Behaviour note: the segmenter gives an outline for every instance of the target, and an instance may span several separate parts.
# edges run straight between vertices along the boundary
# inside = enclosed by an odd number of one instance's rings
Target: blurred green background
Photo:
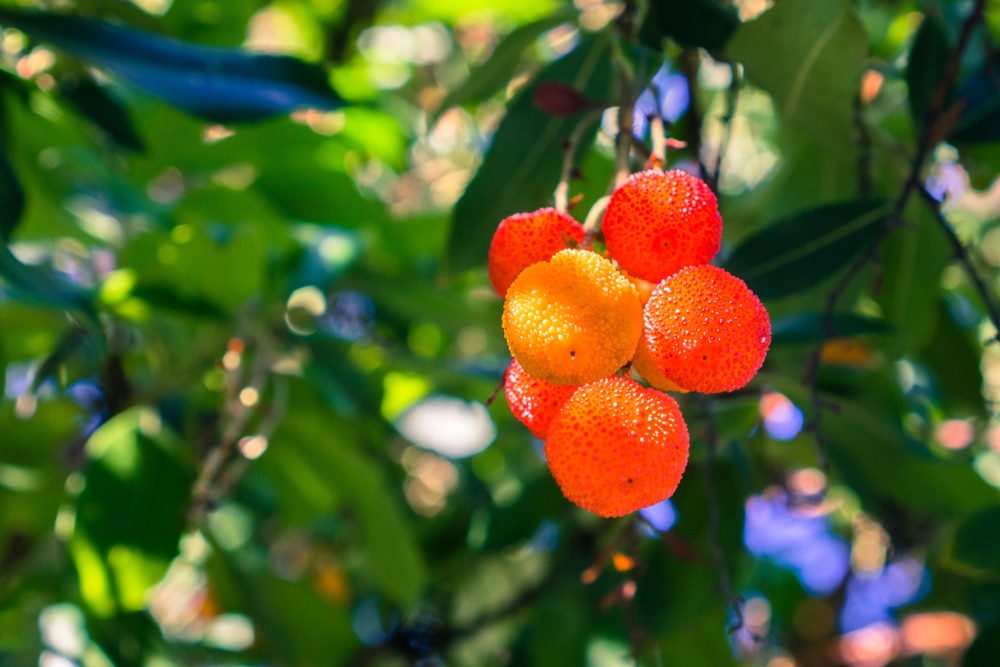
[[[986,666],[1000,664],[1000,355],[996,344],[1000,222],[999,4],[966,0],[647,0],[398,0],[6,0],[0,3],[0,581],[0,665],[49,667],[123,665],[533,665]],[[563,179],[579,219],[610,189],[617,145],[632,145],[632,172],[646,164],[657,124],[671,137],[665,163],[700,174],[718,193],[726,231],[718,263],[747,281],[771,312],[775,338],[765,367],[748,388],[729,395],[678,397],[692,434],[692,461],[673,500],[619,521],[602,520],[564,501],[533,438],[494,394],[510,361],[484,265],[490,237],[503,216],[549,205]],[[572,107],[557,115],[536,88],[542,82],[575,88]],[[619,120],[632,118],[632,137],[618,135]]]

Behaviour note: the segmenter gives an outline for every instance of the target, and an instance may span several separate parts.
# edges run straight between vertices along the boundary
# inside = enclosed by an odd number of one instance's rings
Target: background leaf
[[[912,44],[906,74],[906,79],[909,91],[909,103],[914,122],[919,128],[924,126],[928,107],[944,72],[946,62],[951,49],[945,28],[932,13],[924,16]]]
[[[604,100],[609,92],[611,71],[607,37],[590,36],[568,55],[546,67],[518,94],[496,132],[482,165],[455,206],[447,256],[450,269],[457,271],[465,270],[481,262],[486,255],[493,232],[504,217],[517,212],[535,210],[551,203],[552,194],[559,179],[563,160],[562,142],[568,138],[582,116],[558,117],[547,115],[534,106],[532,97],[534,88],[540,82],[559,81],[577,88],[590,100]],[[596,131],[596,124],[581,143],[581,151],[586,150]]]
[[[739,245],[724,263],[726,269],[743,279],[761,299],[779,298],[809,289],[844,267],[874,239],[888,216],[890,206],[883,200],[871,199],[829,205],[803,212],[768,226]]]

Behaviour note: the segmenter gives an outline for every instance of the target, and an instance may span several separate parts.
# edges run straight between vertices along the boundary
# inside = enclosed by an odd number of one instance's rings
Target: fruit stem
[[[567,212],[569,205],[569,183],[573,175],[576,153],[584,134],[589,127],[598,120],[603,112],[603,108],[595,108],[586,114],[575,127],[566,143],[560,180],[554,192],[555,208],[561,212]]]
[[[611,199],[611,195],[606,195],[597,200],[588,212],[583,225],[585,232],[584,239],[582,243],[582,247],[590,247],[599,229],[599,223]]]

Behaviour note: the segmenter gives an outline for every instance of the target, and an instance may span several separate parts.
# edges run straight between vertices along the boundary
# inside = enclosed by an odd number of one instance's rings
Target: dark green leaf
[[[192,114],[216,122],[250,121],[285,113],[304,106],[331,109],[339,108],[343,103],[329,86],[326,76],[321,69],[290,57],[254,54],[243,50],[201,46],[100,21],[38,12],[23,12],[4,8],[0,12],[0,23],[20,29],[34,38],[47,42],[82,59],[111,72],[144,91]]]
[[[31,301],[39,302],[47,305],[78,310],[88,313],[93,313],[93,305],[90,297],[86,292],[60,281],[50,273],[41,268],[25,264],[15,257],[6,244],[0,244],[0,275],[15,296],[19,296]]]
[[[77,501],[75,526],[70,547],[81,581],[81,594],[92,610],[99,614],[108,614],[118,609],[133,611],[144,608],[146,591],[162,577],[171,559],[177,554],[193,477],[191,468],[184,462],[178,441],[162,424],[157,413],[146,407],[138,407],[114,417],[93,434],[87,444],[88,467],[85,471],[86,484]]]
[[[909,90],[909,102],[914,121],[917,127],[923,127],[926,120],[926,114],[932,98],[945,69],[945,65],[951,50],[947,34],[944,27],[938,19],[932,15],[925,15],[910,50],[909,61],[906,73],[906,79]]]
[[[934,317],[936,325],[926,347],[920,351],[920,357],[932,372],[935,380],[936,398],[944,408],[954,415],[980,415],[985,417],[984,410],[982,367],[982,350],[976,336],[978,332],[975,328],[962,330],[942,300],[935,304],[932,299],[927,299],[923,306],[928,310],[936,308],[938,312]]]
[[[740,23],[737,13],[730,7],[724,6],[715,0],[685,0],[649,2],[646,18],[640,31],[640,38],[644,43],[657,50],[661,49],[663,37],[668,37],[685,46],[699,47],[714,51],[722,50]]]
[[[143,140],[138,136],[125,107],[107,92],[104,88],[89,77],[81,78],[77,76],[64,76],[59,82],[59,91],[78,111],[88,118],[112,140],[120,146],[133,151],[143,151]]]
[[[961,86],[956,97],[963,106],[959,119],[949,137],[951,141],[976,143],[1000,141],[1000,88],[997,83],[996,64],[988,63],[971,75]]]
[[[448,94],[440,106],[438,114],[453,106],[484,101],[507,85],[522,59],[524,51],[534,43],[542,33],[562,23],[573,20],[575,16],[575,12],[561,12],[529,24],[519,27],[504,37],[494,50],[487,61],[471,72],[467,80]]]
[[[867,35],[849,0],[834,0],[818,3],[811,0],[782,0],[758,18],[739,27],[726,46],[727,57],[743,64],[748,79],[771,94],[780,116],[807,129],[816,143],[839,148],[840,143],[850,141],[852,105],[859,84],[862,67],[867,56]]]
[[[941,273],[953,255],[948,239],[923,200],[914,200],[904,213],[911,224],[904,225],[893,231],[882,246],[882,286],[877,298],[885,319],[896,327],[906,350],[919,349],[925,345],[934,333],[937,322]]]
[[[23,190],[15,173],[6,152],[0,155],[0,240],[5,241],[9,240],[15,227],[21,219],[25,205],[25,198]]]
[[[1000,579],[1000,506],[992,506],[981,509],[963,520],[957,529],[950,547],[948,558],[949,565],[971,576],[979,578]]]
[[[742,243],[725,262],[725,268],[742,279],[763,299],[779,298],[809,289],[844,267],[874,239],[889,213],[890,203],[877,199],[868,199],[824,206],[804,212],[771,225]]]
[[[563,143],[581,120],[580,115],[569,117],[554,117],[543,113],[534,106],[532,98],[535,86],[540,82],[557,81],[571,85],[593,101],[606,99],[609,91],[611,68],[608,38],[604,34],[587,38],[571,53],[542,70],[532,83],[526,86],[510,106],[493,139],[492,145],[476,175],[455,207],[448,251],[449,266],[453,270],[465,270],[484,262],[492,235],[500,221],[512,213],[532,211],[551,203],[552,194],[559,179],[564,153]],[[581,143],[581,153],[588,147],[596,130],[596,124]]]
[[[834,315],[831,322],[832,329],[829,333],[825,331],[825,316],[821,313],[803,313],[783,317],[772,322],[772,344],[806,344],[818,342],[830,336],[841,337],[870,334],[884,334],[892,329],[885,321],[848,313],[839,313]]]
[[[1000,658],[1000,624],[995,623],[991,626],[978,628],[975,639],[963,656],[961,664],[962,667],[994,667]]]

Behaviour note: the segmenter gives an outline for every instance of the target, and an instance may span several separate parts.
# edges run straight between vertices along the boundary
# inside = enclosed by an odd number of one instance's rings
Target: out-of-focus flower
[[[664,63],[647,88],[639,95],[633,110],[633,134],[640,139],[644,139],[648,131],[650,118],[658,116],[668,123],[675,123],[688,108],[690,101],[690,93],[686,77],[681,74],[672,72],[669,63]]]
[[[671,529],[675,523],[677,518],[676,510],[670,500],[668,499],[649,507],[640,510],[640,514],[653,529],[660,532],[665,532]]]
[[[915,601],[924,596],[929,588],[929,580],[925,568],[913,558],[902,558],[890,563],[880,571],[873,574],[853,574],[847,584],[845,600],[840,616],[840,625],[845,632],[849,632],[877,624],[897,624],[893,610]]]
[[[812,594],[829,594],[840,585],[848,571],[850,548],[846,541],[832,533],[827,515],[813,511],[815,507],[794,504],[785,492],[772,491],[762,495],[750,497],[746,504],[746,518],[744,530],[744,542],[748,550],[756,556],[766,558],[793,571],[807,591]]]

